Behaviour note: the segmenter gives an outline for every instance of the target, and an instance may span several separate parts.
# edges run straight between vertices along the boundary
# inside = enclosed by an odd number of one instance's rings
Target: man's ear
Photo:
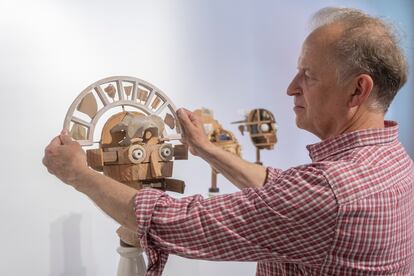
[[[354,107],[359,106],[366,102],[372,92],[374,84],[372,77],[367,74],[359,74],[355,79],[355,84],[353,88],[353,92],[350,96],[348,104],[349,107]]]

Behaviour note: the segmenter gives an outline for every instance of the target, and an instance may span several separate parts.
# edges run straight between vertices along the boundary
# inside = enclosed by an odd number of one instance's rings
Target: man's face
[[[332,30],[320,29],[310,34],[304,42],[298,62],[298,72],[288,87],[287,94],[294,97],[294,111],[296,115],[296,123],[298,127],[310,131],[322,139],[336,135],[340,130],[342,123],[346,118],[348,109],[347,106],[347,98],[346,87],[337,81],[337,68],[334,60],[332,60],[331,43],[335,35],[331,34]]]

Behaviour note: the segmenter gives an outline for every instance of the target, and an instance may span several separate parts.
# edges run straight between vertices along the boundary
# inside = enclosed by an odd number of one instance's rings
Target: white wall
[[[48,174],[41,164],[44,147],[61,129],[66,112],[75,97],[90,83],[110,75],[131,75],[147,80],[162,89],[177,105],[194,109],[202,106],[212,108],[223,125],[237,134],[246,159],[254,160],[254,149],[247,136],[241,137],[230,121],[241,119],[239,111],[263,106],[274,113],[280,127],[278,135],[279,141],[275,151],[262,153],[264,164],[285,168],[309,161],[304,145],[317,141],[315,137],[295,127],[291,100],[284,92],[295,71],[300,46],[307,32],[307,23],[311,14],[321,7],[328,5],[345,5],[361,8],[371,13],[389,17],[398,23],[406,34],[404,46],[413,61],[413,4],[409,1],[288,1],[207,0],[135,1],[4,1],[0,3],[0,55],[1,101],[0,118],[3,129],[0,142],[2,149],[0,196],[0,216],[2,223],[0,230],[0,275],[95,276],[115,276],[118,257],[114,250],[119,242],[114,232],[118,225],[99,210],[85,197]],[[255,267],[254,263],[217,263],[183,259],[171,255],[164,275],[254,275]],[[187,195],[197,193],[206,194],[209,185],[210,168],[202,161],[193,157],[188,161],[176,161],[174,177],[187,181]],[[398,96],[388,116],[400,120],[403,142],[414,157],[412,96],[413,76],[411,72],[409,83]],[[219,183],[223,192],[234,192],[234,188],[220,176]]]

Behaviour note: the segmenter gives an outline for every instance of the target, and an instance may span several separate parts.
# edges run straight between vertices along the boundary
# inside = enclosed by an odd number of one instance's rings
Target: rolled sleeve
[[[164,192],[154,189],[143,189],[136,193],[135,202],[135,212],[137,224],[137,231],[141,246],[147,254],[149,263],[148,262],[146,276],[150,276],[161,275],[168,258],[168,253],[164,252],[160,250],[151,243],[151,240],[148,234],[151,222],[155,207],[160,197],[163,196]]]

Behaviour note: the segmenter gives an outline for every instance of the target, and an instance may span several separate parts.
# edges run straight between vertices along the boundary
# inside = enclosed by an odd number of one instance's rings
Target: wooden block
[[[138,97],[137,97],[140,101],[144,101],[145,102],[147,100],[148,96],[148,92],[144,90],[139,89]]]
[[[113,99],[114,97],[115,99],[116,92],[116,88],[111,84],[109,84],[104,90],[108,95],[109,97]]]
[[[105,164],[108,163],[113,162],[117,162],[118,160],[118,155],[116,151],[104,151],[103,154],[103,161]]]
[[[77,107],[77,110],[88,115],[91,119],[93,119],[97,112],[97,103],[93,93],[88,93],[81,101]]]
[[[174,146],[174,156],[175,160],[187,160],[188,158],[188,147],[186,145],[182,144],[179,144]]]
[[[151,174],[153,178],[158,178],[162,176],[161,170],[160,168],[159,155],[158,151],[152,151],[150,159],[150,164]]]
[[[161,101],[162,100],[158,97],[156,98],[155,98],[151,105],[152,109],[156,109],[160,103]]]
[[[131,95],[132,89],[134,87],[130,86],[125,86],[124,89],[126,95],[129,96]]]
[[[104,165],[103,170],[104,174],[116,180],[124,183],[134,181],[142,181],[147,180],[156,179],[151,171],[151,167],[150,163],[140,163],[142,164],[124,165]],[[171,177],[173,170],[173,162],[169,161],[170,162],[159,162],[160,176],[159,178]]]
[[[165,124],[169,126],[171,128],[169,129],[174,129],[175,127],[175,119],[171,114],[167,113],[164,119]]]
[[[172,179],[168,178],[164,180],[165,182],[165,186],[166,190],[175,192],[183,194],[185,189],[185,182],[181,180],[176,179]]]
[[[70,135],[73,139],[78,140],[86,140],[87,138],[87,131],[85,127],[79,124],[75,123],[74,123],[70,131]]]
[[[86,151],[87,158],[87,162],[90,167],[95,170],[99,171],[103,171],[103,158],[102,149],[91,149]]]
[[[131,164],[131,160],[130,162],[128,155],[128,151],[129,147],[118,147],[117,149],[116,147],[117,159],[117,164]]]

